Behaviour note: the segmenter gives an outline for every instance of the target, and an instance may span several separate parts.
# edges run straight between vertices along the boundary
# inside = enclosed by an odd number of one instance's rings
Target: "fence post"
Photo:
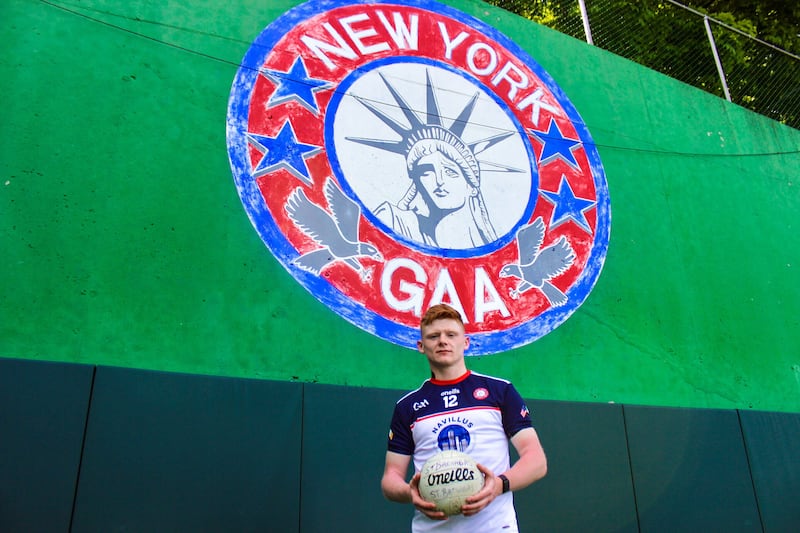
[[[590,24],[586,7],[584,0],[578,0],[584,28],[587,43],[593,46],[593,41]]]
[[[721,61],[718,52],[708,16],[704,16],[704,23],[718,72],[725,97],[729,102],[732,101]]]

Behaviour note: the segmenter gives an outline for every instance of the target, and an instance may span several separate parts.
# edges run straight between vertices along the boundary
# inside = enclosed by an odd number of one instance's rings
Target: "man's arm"
[[[382,491],[385,497],[389,500],[401,503],[412,503],[412,498],[410,485],[406,480],[406,476],[411,458],[410,456],[388,451],[387,451],[383,476],[381,482]]]
[[[404,480],[412,457],[387,450],[384,473],[381,482],[382,493],[389,500],[401,503],[412,503],[417,509],[430,518],[436,520],[443,520],[447,517],[443,512],[437,511],[434,503],[424,500],[418,490],[420,474],[416,473],[408,483]]]
[[[504,473],[509,480],[510,490],[519,490],[526,487],[545,476],[547,472],[547,460],[536,431],[532,428],[526,428],[515,434],[511,439],[511,443],[519,454],[519,458],[509,470]],[[499,492],[502,493],[502,484],[498,477]]]
[[[520,457],[509,470],[503,473],[508,478],[510,491],[519,490],[526,487],[544,476],[547,471],[547,464],[545,455],[536,432],[533,428],[529,427],[518,432],[510,439]],[[502,494],[503,485],[501,479],[482,465],[477,465],[484,474],[484,486],[479,492],[467,499],[462,511],[465,516],[473,515],[485,508],[498,496]]]

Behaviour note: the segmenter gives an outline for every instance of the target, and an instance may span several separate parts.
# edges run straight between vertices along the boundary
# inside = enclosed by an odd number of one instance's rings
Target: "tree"
[[[672,0],[585,0],[595,45],[721,97],[725,95],[706,30],[703,14],[708,15],[718,55],[722,63],[731,99],[738,104],[795,127],[800,126],[800,3],[781,0],[686,0],[684,5]],[[577,38],[584,38],[578,0],[487,0],[493,4]]]
[[[724,21],[729,20],[731,25],[767,42],[794,54],[800,56],[800,3],[783,0],[688,0],[687,5],[706,13],[713,17]]]

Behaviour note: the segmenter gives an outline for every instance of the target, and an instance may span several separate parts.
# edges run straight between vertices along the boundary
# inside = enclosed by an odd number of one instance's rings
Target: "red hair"
[[[451,319],[457,321],[463,327],[463,321],[460,313],[452,307],[444,303],[440,303],[429,308],[425,313],[421,319],[420,328],[422,328],[429,325],[436,320],[447,319]]]

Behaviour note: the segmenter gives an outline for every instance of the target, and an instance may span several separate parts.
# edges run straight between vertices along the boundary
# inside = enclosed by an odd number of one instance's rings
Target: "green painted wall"
[[[225,141],[226,103],[239,60],[262,28],[298,2],[237,0],[223,2],[91,1],[61,4],[22,0],[6,0],[0,8],[0,91],[5,103],[0,128],[0,244],[3,268],[0,296],[0,356],[202,373],[403,389],[417,386],[426,375],[426,363],[416,352],[386,343],[345,322],[304,290],[273,258],[250,224],[232,182]],[[612,206],[612,234],[604,270],[591,296],[565,324],[536,342],[507,353],[471,359],[472,369],[512,378],[525,397],[660,405],[800,411],[800,182],[800,133],[576,40],[473,0],[452,0],[447,3],[486,21],[511,37],[550,73],[580,112],[599,147],[608,180]]]

